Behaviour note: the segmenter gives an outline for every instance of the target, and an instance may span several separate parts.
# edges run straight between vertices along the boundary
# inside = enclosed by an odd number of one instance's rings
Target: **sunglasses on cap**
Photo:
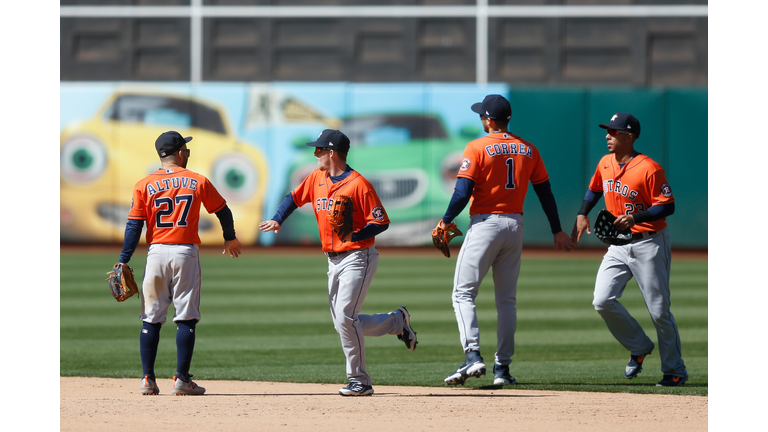
[[[607,129],[607,134],[611,135],[612,136],[617,136],[620,134],[627,134],[627,135],[631,134],[630,132],[615,130],[617,129]]]

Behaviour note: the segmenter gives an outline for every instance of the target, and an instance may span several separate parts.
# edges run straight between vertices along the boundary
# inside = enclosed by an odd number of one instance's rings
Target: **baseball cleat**
[[[198,386],[195,382],[190,379],[188,383],[184,381],[177,376],[173,376],[174,385],[172,389],[172,393],[177,396],[190,395],[203,395],[205,392],[205,388]]]
[[[688,380],[688,375],[682,376],[678,376],[665,374],[662,380],[657,383],[656,386],[674,387],[681,386]]]
[[[416,333],[410,326],[410,316],[405,306],[398,309],[402,314],[404,319],[403,332],[397,336],[399,340],[403,341],[405,345],[409,350],[414,351],[418,342],[417,339]]]
[[[509,365],[504,365],[494,364],[493,370],[494,376],[494,385],[502,385],[517,384],[515,378],[510,375],[509,370]]]
[[[149,378],[149,376],[144,376],[142,380],[141,389],[141,395],[155,395],[159,394],[159,388],[153,379]]]
[[[369,396],[373,395],[374,391],[371,385],[367,385],[357,382],[353,381],[346,386],[339,390],[339,394],[342,396]]]
[[[469,351],[466,355],[465,363],[460,366],[454,373],[445,378],[444,382],[448,385],[463,385],[469,377],[473,376],[478,378],[486,373],[486,367],[478,351]]]
[[[636,356],[632,354],[630,360],[625,369],[625,378],[631,379],[637,376],[642,370],[642,364],[644,360],[651,352],[641,355]]]

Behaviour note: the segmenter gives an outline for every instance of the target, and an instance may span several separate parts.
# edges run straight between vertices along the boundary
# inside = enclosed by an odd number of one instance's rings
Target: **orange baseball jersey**
[[[346,195],[351,197],[353,205],[353,232],[357,232],[369,223],[380,224],[389,224],[389,220],[386,212],[372,185],[364,177],[354,170],[342,181],[333,184],[326,170],[315,169],[301,184],[292,191],[292,197],[295,204],[299,207],[308,203],[312,203],[318,224],[320,238],[323,252],[338,252],[369,247],[374,244],[374,237],[358,242],[350,242],[342,243],[327,221],[334,199],[337,195]]]
[[[200,244],[198,229],[201,203],[209,213],[214,213],[225,207],[226,201],[208,179],[202,175],[183,168],[158,170],[136,183],[133,193],[131,208],[127,219],[147,220],[146,244],[162,243],[183,244]]]
[[[647,210],[654,204],[666,204],[674,202],[673,194],[662,167],[648,156],[639,153],[622,167],[616,162],[614,154],[607,154],[599,162],[596,171],[591,180],[589,187],[593,192],[603,192],[606,208],[614,216],[635,214]],[[630,230],[634,233],[660,231],[666,227],[666,222],[664,218],[651,222],[645,222],[634,225]]]
[[[527,141],[513,134],[506,132],[490,134],[472,141],[465,148],[462,162],[457,177],[467,178],[475,182],[471,198],[470,215],[489,213],[522,213],[529,182],[538,184],[548,180],[548,173],[537,149]]]

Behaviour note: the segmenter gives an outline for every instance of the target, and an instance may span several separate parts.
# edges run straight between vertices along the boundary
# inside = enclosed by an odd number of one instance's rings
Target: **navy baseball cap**
[[[471,108],[474,112],[486,117],[496,120],[509,120],[511,117],[511,107],[509,101],[501,95],[495,94],[485,96],[482,102],[473,104]]]
[[[639,138],[640,132],[640,124],[637,118],[629,113],[620,112],[613,115],[609,123],[599,124],[599,127],[606,129],[613,129],[632,133]]]
[[[338,130],[326,129],[318,136],[317,141],[306,143],[306,145],[321,148],[336,150],[342,152],[348,152],[350,147],[350,140],[345,134]]]
[[[187,143],[193,139],[192,137],[182,137],[177,131],[169,131],[161,134],[157,139],[155,145],[158,153],[160,157],[164,157],[174,153]]]

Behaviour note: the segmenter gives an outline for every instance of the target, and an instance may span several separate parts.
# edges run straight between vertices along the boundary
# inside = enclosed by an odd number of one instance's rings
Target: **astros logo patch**
[[[662,195],[666,197],[670,197],[672,194],[671,188],[669,184],[668,183],[664,183],[661,187],[661,191]]]
[[[462,171],[465,171],[469,169],[471,165],[471,163],[469,159],[468,158],[464,158],[460,167],[461,172]]]
[[[377,206],[372,209],[372,215],[376,220],[380,221],[384,219],[384,212],[382,207],[381,206]]]

